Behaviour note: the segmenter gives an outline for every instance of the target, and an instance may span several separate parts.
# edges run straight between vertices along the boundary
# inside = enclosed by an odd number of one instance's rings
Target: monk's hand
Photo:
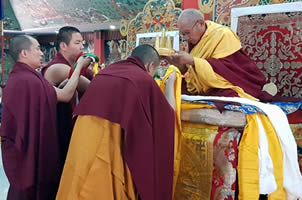
[[[166,58],[169,63],[174,65],[178,67],[182,74],[184,74],[187,70],[187,66],[185,65],[194,65],[194,59],[189,53],[182,51],[175,52],[177,53],[171,55]]]
[[[86,72],[85,76],[89,79],[91,80],[93,77],[93,73],[94,75],[93,68],[94,64],[95,63],[91,62],[88,67],[86,71]]]
[[[77,61],[78,65],[77,63],[77,67],[79,67],[81,69],[87,67],[91,64],[92,60],[90,59],[92,58],[86,57],[81,56]]]
[[[174,65],[178,66],[183,65],[194,65],[194,58],[188,53],[184,51],[177,51],[177,52],[169,56],[167,56],[167,58],[168,62],[169,62]]]

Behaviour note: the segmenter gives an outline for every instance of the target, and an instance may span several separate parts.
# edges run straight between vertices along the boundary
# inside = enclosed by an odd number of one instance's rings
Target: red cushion
[[[300,109],[296,111],[288,115],[287,115],[289,123],[291,124],[302,123],[302,109]]]

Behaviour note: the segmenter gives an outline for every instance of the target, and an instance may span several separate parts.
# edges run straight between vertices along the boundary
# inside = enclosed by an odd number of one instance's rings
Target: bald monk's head
[[[17,36],[16,36],[10,40],[9,48],[10,54],[15,62],[21,62],[26,64],[32,68],[35,69],[39,68],[42,64],[42,58],[43,54],[41,50],[40,49],[40,45],[38,41],[34,38],[32,36],[26,35],[19,35]]]
[[[182,12],[178,19],[177,25],[179,29],[180,33],[183,37],[186,40],[190,43],[194,45],[197,44],[203,35],[206,29],[206,27],[203,14],[198,10],[196,9],[187,9],[183,11]]]
[[[132,53],[131,56],[134,56],[138,58],[143,62],[148,73],[149,74],[153,77],[155,73],[155,72],[159,66],[160,62],[160,58],[158,53],[156,49],[153,47],[147,44],[142,44],[144,45],[140,45],[135,48]]]

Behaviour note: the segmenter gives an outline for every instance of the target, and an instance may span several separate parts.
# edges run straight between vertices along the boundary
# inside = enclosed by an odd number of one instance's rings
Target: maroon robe
[[[122,148],[123,156],[129,168],[138,193],[142,200],[172,200],[173,171],[174,139],[174,112],[165,98],[157,84],[147,72],[142,62],[138,59],[130,56],[127,60],[118,62],[107,67],[103,70],[94,78],[75,111],[75,115],[91,115],[100,117],[119,124],[123,130],[123,141]]]
[[[210,64],[215,72],[223,77],[234,85],[239,87],[243,89],[247,93],[254,97],[259,99],[262,101],[266,102],[271,100],[273,97],[266,92],[261,90],[266,82],[265,77],[256,65],[254,61],[253,61],[241,50],[240,50],[227,57],[220,59],[209,58],[207,60]],[[230,96],[238,95],[236,93]]]
[[[57,53],[56,57],[51,61],[44,67],[43,66],[42,73],[44,75],[46,71],[51,65],[58,64],[64,64],[70,66],[69,62],[65,59],[61,53]]]
[[[258,99],[262,102],[297,102],[302,100],[298,98],[292,97],[273,96],[265,91],[261,90],[266,83],[265,77],[256,65],[254,61],[249,58],[241,49],[233,54],[227,57],[220,59],[209,58],[207,60],[210,64],[215,72],[233,84],[233,85],[238,86],[244,90],[247,93]],[[230,89],[213,89],[208,92],[207,95],[216,96],[239,96],[236,92]]]
[[[231,55],[224,58],[217,59],[211,58],[206,59],[209,63],[215,72],[227,80],[234,85],[242,88],[245,92],[258,99],[262,102],[297,102],[302,100],[297,98],[291,97],[287,97],[273,96],[266,92],[261,90],[266,83],[265,77],[252,59],[241,50],[239,50]],[[238,97],[238,95],[233,89],[228,89],[212,88],[205,94],[200,94],[198,95],[215,96]],[[235,104],[232,102],[228,102],[214,101],[217,108],[221,111],[223,111],[226,104]],[[185,81],[182,85],[182,94],[186,94],[190,95],[186,88],[186,84]],[[195,45],[189,44],[189,50],[193,49]],[[291,120],[295,115],[289,115]]]
[[[59,142],[61,155],[62,167],[64,165],[72,133],[74,123],[72,114],[73,112],[73,102],[75,102],[75,95],[72,100],[69,102],[58,102],[57,105],[57,117],[56,115],[57,121],[57,131],[60,138],[59,137]],[[64,64],[70,66],[70,65],[67,60],[63,57],[61,53],[58,53],[56,57],[42,69],[42,72],[43,76],[48,68],[55,64]]]
[[[211,58],[206,59],[209,63],[215,72],[227,80],[234,85],[239,87],[243,89],[247,93],[252,96],[261,100],[262,101],[270,101],[272,98],[272,96],[266,92],[262,91],[262,89],[266,82],[265,77],[259,69],[254,61],[249,58],[242,50],[238,50],[238,51],[224,58],[217,59]],[[226,89],[214,88],[210,90],[205,94],[201,94],[199,95],[215,96],[238,97],[238,95],[235,91],[231,89]],[[188,94],[186,87],[186,84],[182,85],[182,90],[184,94]],[[190,43],[189,42],[189,52],[196,46]]]
[[[39,74],[27,65],[19,62],[17,62],[14,66],[3,92],[3,108],[1,132],[1,144],[4,169],[9,181],[10,187],[7,200],[54,200],[55,198],[60,178],[61,169],[60,164],[59,153],[58,136],[56,130],[56,108],[57,98],[54,88]]]

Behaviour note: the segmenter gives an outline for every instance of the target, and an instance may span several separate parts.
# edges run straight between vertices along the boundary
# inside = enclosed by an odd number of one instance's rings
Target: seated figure
[[[184,120],[178,125],[180,132],[176,132],[175,139],[175,156],[174,179],[174,199],[180,199],[190,196],[198,195],[205,198],[216,198],[220,196],[228,197],[227,192],[223,195],[223,191],[232,191],[228,193],[235,196],[236,179],[225,177],[236,177],[236,169],[238,169],[239,193],[239,198],[243,199],[252,198],[258,198],[260,194],[269,194],[271,198],[278,197],[286,198],[292,196],[296,198],[302,196],[298,188],[302,186],[302,181],[297,160],[297,153],[296,144],[284,113],[277,107],[261,103],[257,104],[257,101],[273,101],[273,96],[262,89],[265,84],[265,78],[252,60],[242,52],[240,42],[236,34],[226,27],[204,20],[199,11],[188,9],[181,14],[178,20],[178,26],[182,35],[189,42],[190,54],[183,52],[178,52],[167,57],[168,61],[178,67],[183,74],[186,82],[186,89],[188,94],[214,96],[213,102],[221,101],[225,105],[233,101],[241,105],[256,106],[257,111],[240,115],[246,120],[241,128],[244,132],[225,131],[217,125],[209,127],[188,123]],[[180,96],[180,88],[175,85],[171,87],[169,81],[165,84],[165,80],[169,80],[169,73],[166,74],[162,81],[158,81],[161,88],[165,86],[174,89],[174,93],[176,113],[184,113],[186,109],[209,108],[215,108],[215,104],[194,103],[194,101],[182,102],[177,111],[177,96]],[[206,175],[202,175],[202,169],[194,165],[204,161],[196,159],[190,167],[190,162],[198,154],[207,156],[205,164],[209,169],[204,171]],[[286,140],[280,134],[281,129],[271,116],[271,111],[265,110],[267,106],[276,113],[280,113],[279,122],[286,129],[282,131],[288,135]],[[229,144],[231,147],[225,147],[225,155],[230,156],[225,159],[218,159],[222,154],[218,153],[222,144]],[[206,154],[197,151],[198,146],[196,143],[204,144],[204,150]],[[243,100],[225,99],[216,96],[237,97],[242,97]],[[199,174],[205,185],[197,185]],[[222,171],[228,164],[232,165],[227,173]],[[295,180],[295,184],[289,183],[288,176]],[[237,165],[237,148],[239,149],[238,166]],[[217,178],[218,174],[222,174],[224,178]],[[228,154],[228,148],[235,153]],[[232,161],[222,162],[233,157]],[[266,169],[266,165],[271,166],[270,170]],[[197,132],[203,132],[202,138]],[[238,147],[240,134],[242,134],[240,143]],[[224,138],[228,143],[220,142]],[[185,158],[190,154],[190,160]],[[252,179],[253,184],[248,184]],[[167,72],[173,68],[169,67]],[[197,188],[192,189],[193,185]],[[191,149],[190,145],[195,147]],[[169,92],[164,91],[167,95]],[[234,135],[234,137],[227,136]]]

